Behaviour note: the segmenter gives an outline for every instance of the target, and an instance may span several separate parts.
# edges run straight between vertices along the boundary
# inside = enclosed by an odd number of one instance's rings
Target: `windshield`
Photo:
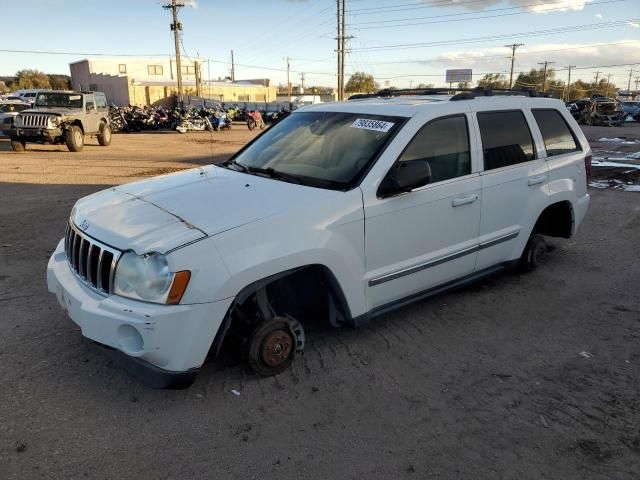
[[[272,177],[286,180],[285,176],[295,179],[299,183],[319,187],[341,189],[349,186],[370,164],[403,122],[404,118],[339,112],[299,112],[290,115],[269,129],[232,159],[231,165],[237,164],[248,173],[269,173]]]
[[[46,93],[39,93],[35,102],[35,106],[39,107],[59,107],[82,108],[82,94],[52,92],[48,92]]]

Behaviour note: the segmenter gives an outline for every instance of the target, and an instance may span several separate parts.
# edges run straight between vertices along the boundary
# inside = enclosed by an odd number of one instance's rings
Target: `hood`
[[[139,253],[150,251],[163,252],[197,240],[239,227],[275,215],[286,214],[287,210],[313,208],[314,204],[342,194],[342,192],[309,187],[242,173],[214,166],[208,166],[120,186],[84,198],[76,204],[73,218],[76,225],[81,226],[84,219],[88,225],[85,232],[98,240],[120,249],[132,249]]]
[[[80,114],[84,111],[81,109],[61,107],[36,107],[28,109],[19,112],[25,114],[40,114],[55,115],[59,116],[71,114],[74,115]]]

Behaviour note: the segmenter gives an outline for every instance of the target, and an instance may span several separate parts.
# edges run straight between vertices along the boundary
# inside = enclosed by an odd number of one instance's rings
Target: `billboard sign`
[[[449,83],[464,82],[468,82],[472,81],[472,69],[455,69],[451,70],[446,70],[446,82]]]

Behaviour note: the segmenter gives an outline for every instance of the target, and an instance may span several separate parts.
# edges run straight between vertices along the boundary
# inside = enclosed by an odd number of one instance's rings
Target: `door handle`
[[[479,196],[476,194],[472,194],[470,195],[463,196],[461,197],[457,197],[452,200],[452,205],[453,207],[457,207],[463,205],[472,203],[478,200]]]
[[[546,175],[541,175],[543,176],[532,177],[528,179],[528,185],[531,186],[537,185],[543,183],[546,179]]]

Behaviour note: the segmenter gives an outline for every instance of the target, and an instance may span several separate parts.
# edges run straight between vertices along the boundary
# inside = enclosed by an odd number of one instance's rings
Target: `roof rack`
[[[456,88],[449,89],[445,88],[433,88],[421,89],[418,88],[414,89],[384,89],[372,94],[357,94],[350,96],[348,100],[372,98],[389,98],[401,96],[422,96],[445,95],[454,95],[449,99],[452,101],[473,99],[477,97],[500,96],[517,96],[540,97],[548,97],[548,95],[532,89],[520,89],[514,90],[510,89]]]

